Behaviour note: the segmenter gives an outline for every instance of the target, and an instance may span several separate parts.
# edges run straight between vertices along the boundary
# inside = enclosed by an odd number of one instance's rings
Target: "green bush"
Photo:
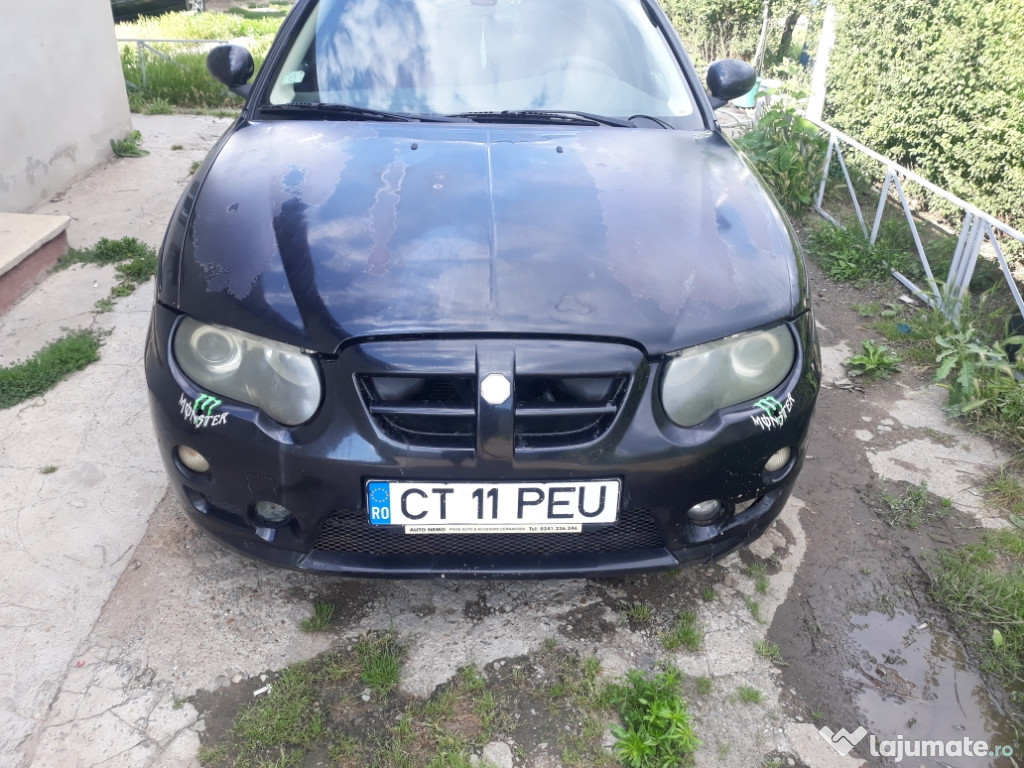
[[[736,140],[737,145],[753,163],[782,205],[791,215],[803,214],[810,205],[819,185],[828,143],[817,127],[790,109],[773,108],[763,116],[756,127]]]
[[[664,9],[678,32],[689,53],[694,57],[706,63],[723,58],[750,58],[754,53],[759,38],[763,7],[762,0],[662,0]]]
[[[122,70],[129,87],[129,102],[133,111],[164,113],[175,107],[189,109],[238,108],[242,101],[209,75],[204,64],[210,46],[192,43],[153,43],[149,44],[163,56],[145,48],[140,52],[136,43],[123,43],[120,48]],[[284,7],[268,13],[171,13],[156,17],[143,17],[138,22],[117,25],[117,37],[123,39],[226,40],[238,41],[253,53],[257,71],[285,15]]]
[[[613,725],[611,730],[616,740],[613,750],[621,762],[630,768],[671,768],[685,764],[689,756],[698,749],[700,743],[692,726],[692,718],[685,702],[680,696],[681,674],[675,668],[667,667],[654,674],[633,670],[627,673],[625,684],[613,684],[608,691],[609,696],[619,710],[624,726]]]
[[[838,0],[837,6],[837,41],[830,60],[825,117],[830,123],[944,188],[1020,228],[1024,222],[1024,59],[1017,50],[1024,35],[1024,17],[1019,0],[990,0],[982,4],[969,0]]]

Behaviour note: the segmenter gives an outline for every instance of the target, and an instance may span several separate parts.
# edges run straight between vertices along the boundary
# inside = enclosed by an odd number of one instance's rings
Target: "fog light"
[[[690,508],[686,514],[691,521],[699,525],[704,525],[708,524],[718,517],[722,511],[723,507],[722,503],[717,500],[708,500],[697,504]]]
[[[764,468],[765,472],[772,473],[776,472],[784,468],[789,461],[791,456],[791,449],[787,447],[779,450],[770,457],[766,463]]]
[[[254,506],[256,517],[260,523],[267,526],[279,526],[288,521],[291,517],[290,511],[286,508],[274,502],[260,500]]]
[[[178,458],[183,465],[190,470],[199,474],[203,474],[209,471],[210,467],[209,463],[205,457],[197,451],[187,446],[180,446],[176,449]]]

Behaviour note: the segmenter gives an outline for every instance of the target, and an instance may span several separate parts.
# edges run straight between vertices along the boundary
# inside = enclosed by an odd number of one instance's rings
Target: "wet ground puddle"
[[[887,765],[935,768],[1019,768],[1023,748],[1009,717],[1003,713],[990,696],[983,680],[969,667],[959,641],[907,613],[897,612],[890,616],[876,611],[852,618],[850,638],[860,664],[845,676],[857,693],[854,700],[864,720],[859,724],[839,724],[853,733],[859,725],[867,729],[854,753]],[[996,747],[1011,747],[1014,753],[1012,757],[994,755]],[[987,741],[988,749],[983,751],[976,742]]]

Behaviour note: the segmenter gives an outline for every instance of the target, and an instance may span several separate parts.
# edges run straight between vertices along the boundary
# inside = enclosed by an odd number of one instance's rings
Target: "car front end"
[[[191,519],[219,541],[244,554],[291,568],[355,575],[549,577],[605,576],[706,562],[755,539],[781,514],[800,469],[820,379],[817,345],[800,256],[792,231],[750,168],[707,121],[708,104],[697,98],[676,117],[594,119],[594,114],[457,112],[453,102],[407,112],[309,102],[299,87],[311,34],[336,13],[357,12],[360,2],[320,2],[301,2],[281,35],[294,44],[270,55],[242,117],[222,138],[181,198],[163,245],[145,362],[154,426],[169,477]],[[478,26],[519,23],[527,5],[468,1],[457,9]],[[607,0],[616,12],[639,13],[642,24],[665,22],[653,6]],[[482,35],[474,53],[485,68],[484,44],[493,38]],[[556,67],[537,75],[548,87]]]

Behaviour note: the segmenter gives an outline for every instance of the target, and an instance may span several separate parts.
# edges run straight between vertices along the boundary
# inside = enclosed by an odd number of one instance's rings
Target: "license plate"
[[[621,481],[613,479],[570,482],[531,483],[448,483],[373,481],[367,482],[367,494],[369,523],[381,526],[401,526],[407,534],[453,533],[543,533],[580,532],[584,523],[614,523],[617,519]]]

